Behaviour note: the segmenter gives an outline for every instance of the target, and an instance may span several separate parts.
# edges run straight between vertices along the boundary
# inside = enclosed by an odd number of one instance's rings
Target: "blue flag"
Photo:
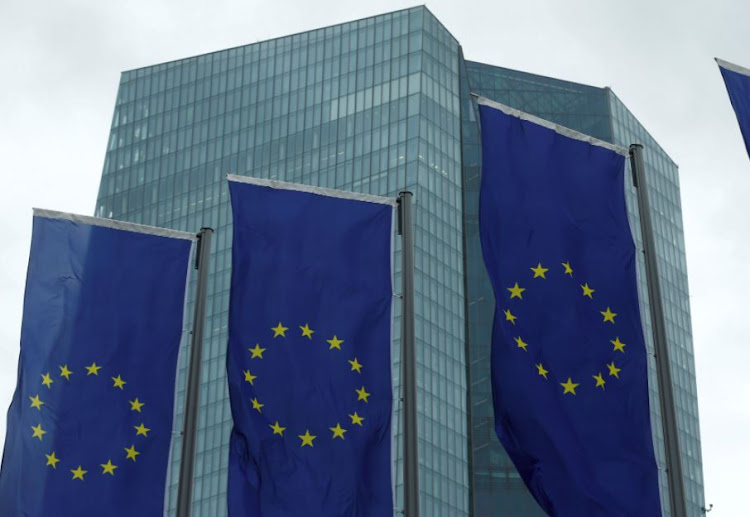
[[[479,106],[482,132],[483,168],[480,201],[480,234],[484,258],[496,299],[492,344],[492,377],[496,433],[535,499],[550,516],[657,516],[661,514],[657,470],[651,432],[647,383],[647,360],[636,288],[636,255],[627,217],[624,193],[624,157],[615,147],[482,99]]]
[[[228,493],[229,516],[298,517],[393,517],[391,466],[391,315],[392,201],[386,199],[232,176],[229,183],[234,220],[227,368],[234,426],[230,442]]]
[[[748,154],[750,155],[750,70],[719,59],[716,59],[721,71],[730,100],[735,112],[744,140]]]
[[[111,517],[163,516],[169,452],[171,446],[176,360],[182,333],[186,283],[193,237],[188,234],[48,211],[35,211],[25,296],[17,386],[8,414],[6,438],[0,478],[0,516],[52,517],[75,517],[99,515]]]

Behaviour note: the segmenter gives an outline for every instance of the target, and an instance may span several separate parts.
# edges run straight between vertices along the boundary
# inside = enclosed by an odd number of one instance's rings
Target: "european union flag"
[[[182,333],[186,283],[193,236],[185,233],[39,210],[35,214],[25,296],[17,386],[8,414],[8,423],[0,480],[0,516],[75,517],[99,515],[111,517],[162,516],[172,429],[176,360]]]
[[[748,154],[750,155],[750,70],[734,64],[718,59],[716,59],[721,71],[730,100],[735,112],[744,140]]]
[[[480,202],[480,234],[484,258],[496,299],[491,358],[496,433],[532,494],[550,516],[657,516],[661,514],[657,470],[652,441],[647,383],[647,362],[636,285],[636,253],[628,222],[624,194],[624,150],[496,104],[480,98],[483,162]]]
[[[230,443],[228,503],[230,517],[261,515],[265,517],[393,517],[391,441],[392,388],[391,383],[391,274],[393,201],[386,199],[289,184],[230,176],[230,190],[234,221],[227,367],[234,426]]]

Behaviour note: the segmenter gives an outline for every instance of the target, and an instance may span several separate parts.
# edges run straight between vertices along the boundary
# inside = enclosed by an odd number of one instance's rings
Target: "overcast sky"
[[[746,372],[750,361],[750,334],[747,295],[750,284],[750,162],[713,56],[750,67],[750,3],[746,0],[526,0],[477,2],[452,0],[426,3],[462,45],[467,59],[598,86],[610,86],[679,165],[689,273],[707,503],[716,505],[711,515],[747,515],[746,484],[750,462],[750,383]],[[151,0],[105,1],[45,0],[29,2],[6,0],[0,6],[0,214],[4,226],[0,273],[0,444],[5,436],[5,413],[15,388],[23,293],[30,240],[32,206],[92,215],[94,208],[120,71],[254,42],[413,6],[410,1],[309,1]]]

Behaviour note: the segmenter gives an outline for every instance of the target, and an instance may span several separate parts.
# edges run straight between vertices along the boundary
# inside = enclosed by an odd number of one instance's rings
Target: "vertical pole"
[[[687,507],[683,482],[683,473],[679,445],[676,412],[664,315],[658,270],[655,241],[653,231],[643,156],[643,145],[633,143],[630,147],[630,154],[634,185],[636,186],[644,251],[646,276],[654,338],[654,344],[664,439],[671,513],[672,517],[687,517]]]
[[[417,432],[416,379],[415,335],[414,318],[414,256],[412,215],[412,192],[405,191],[399,194],[399,230],[402,237],[402,315],[401,364],[404,429],[404,517],[419,517],[418,445]]]
[[[209,228],[202,228],[198,235],[198,248],[196,254],[196,267],[198,274],[192,332],[190,358],[187,383],[182,450],[178,491],[177,512],[177,517],[190,517],[191,511],[194,475],[197,418],[200,398],[200,381],[205,311],[211,244],[213,229]]]

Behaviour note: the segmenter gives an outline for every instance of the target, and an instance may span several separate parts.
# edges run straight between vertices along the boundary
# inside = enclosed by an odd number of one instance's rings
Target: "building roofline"
[[[633,117],[640,126],[642,130],[646,133],[656,147],[663,152],[664,156],[679,170],[679,165],[653,135],[633,112],[611,88],[607,87],[608,92],[612,98],[618,101]]]
[[[360,18],[331,24],[324,26],[296,32],[254,42],[241,44],[226,48],[163,61],[156,63],[130,69],[122,70],[121,74],[131,73],[146,69],[201,57],[220,53],[238,49],[262,43],[274,41],[307,33],[323,30],[334,27],[358,22],[380,17],[391,14],[397,14],[416,9],[421,8],[428,12],[449,33],[453,39],[457,41],[455,37],[424,4],[419,4],[414,6]]]
[[[598,86],[560,78],[544,75],[539,73],[505,67],[466,59],[467,64],[475,64],[483,66],[490,67],[512,72],[517,72],[538,77],[547,80],[559,81],[561,83],[565,83],[592,89],[605,90],[610,88],[607,86]]]
[[[415,7],[423,7],[426,12],[430,14],[441,27],[447,32],[457,45],[461,46],[461,44],[458,40],[454,35],[438,17],[425,5]]]

